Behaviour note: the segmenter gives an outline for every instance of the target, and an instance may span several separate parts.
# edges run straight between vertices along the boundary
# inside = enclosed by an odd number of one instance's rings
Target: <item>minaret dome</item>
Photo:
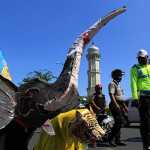
[[[94,42],[92,42],[92,47],[88,48],[88,54],[99,54],[99,48],[94,45]]]

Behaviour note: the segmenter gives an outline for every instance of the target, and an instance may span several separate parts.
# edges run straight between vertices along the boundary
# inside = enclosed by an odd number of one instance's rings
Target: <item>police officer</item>
[[[140,50],[137,54],[138,61],[139,63],[133,66],[130,72],[131,76],[131,84],[132,100],[133,98],[132,104],[136,107],[138,108],[141,120],[140,131],[143,143],[144,150],[150,150],[150,65],[147,64],[148,56],[148,55],[147,51],[143,50]]]
[[[107,107],[106,98],[105,100],[105,96],[106,95],[102,94],[102,85],[98,84],[95,86],[95,93],[91,95],[91,98],[90,103],[93,109],[94,113],[96,113],[100,111],[102,112],[100,113],[104,113],[106,111]]]
[[[125,143],[120,141],[121,129],[123,123],[124,111],[123,109],[125,109],[126,112],[129,112],[129,110],[125,104],[124,103],[124,96],[123,91],[120,85],[119,86],[119,81],[120,83],[122,79],[122,75],[126,74],[121,70],[120,69],[116,69],[112,71],[111,75],[113,79],[113,80],[108,86],[109,94],[111,101],[109,105],[109,107],[113,116],[114,120],[114,124],[112,129],[109,135],[108,140],[110,145],[115,147],[116,146],[124,146],[127,144]],[[115,143],[114,144],[113,139],[115,139]]]

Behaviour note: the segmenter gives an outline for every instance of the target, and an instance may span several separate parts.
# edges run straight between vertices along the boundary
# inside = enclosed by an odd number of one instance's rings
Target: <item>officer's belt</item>
[[[117,100],[115,101],[119,104],[123,104],[125,102],[122,100]]]
[[[150,90],[140,90],[140,92],[143,96],[144,95],[150,96]]]

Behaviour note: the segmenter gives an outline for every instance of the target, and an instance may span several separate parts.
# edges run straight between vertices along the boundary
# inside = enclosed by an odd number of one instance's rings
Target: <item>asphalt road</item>
[[[101,149],[106,150],[141,150],[143,149],[142,142],[139,129],[139,124],[131,124],[131,126],[127,128],[123,127],[121,131],[121,140],[127,143],[127,146],[123,146],[111,147],[109,144],[109,143],[101,141],[97,141],[97,147],[99,148],[95,149],[91,144],[89,145],[88,146],[88,150],[103,150]],[[37,141],[39,136],[40,128],[36,130],[36,132],[32,138],[29,144],[29,150],[33,150],[33,148],[35,145]]]

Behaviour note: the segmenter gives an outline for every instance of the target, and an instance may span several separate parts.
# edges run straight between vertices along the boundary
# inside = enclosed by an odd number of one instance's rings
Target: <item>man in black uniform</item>
[[[123,122],[124,112],[124,108],[127,113],[129,110],[125,104],[124,103],[124,96],[123,91],[120,85],[119,84],[120,81],[121,83],[122,75],[126,74],[121,70],[120,69],[116,69],[112,71],[111,75],[113,79],[113,81],[109,84],[108,89],[109,90],[109,94],[111,101],[109,105],[109,107],[113,116],[114,120],[114,124],[108,139],[110,145],[115,147],[116,145],[120,146],[124,146],[127,144],[125,143],[120,141],[121,129]],[[113,141],[114,137],[115,139],[115,144]]]
[[[95,86],[95,93],[91,95],[91,98],[90,103],[95,114],[99,113],[97,112],[104,113],[106,111],[107,107],[106,98],[105,100],[105,95],[102,94],[102,85],[98,84]],[[101,120],[103,118],[99,118],[100,120],[97,119],[99,123]]]

